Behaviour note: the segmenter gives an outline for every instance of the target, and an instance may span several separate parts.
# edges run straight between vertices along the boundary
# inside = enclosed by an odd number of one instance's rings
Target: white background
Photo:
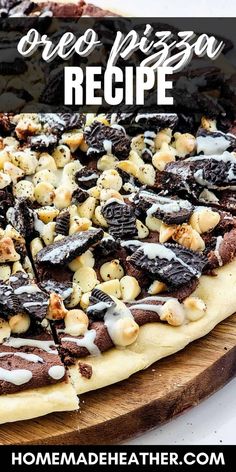
[[[196,407],[178,417],[167,424],[126,443],[134,445],[137,444],[143,445],[156,444],[164,445],[185,444],[236,444],[236,378],[219,391]],[[194,17],[205,17],[210,16],[219,17],[236,16],[236,0],[168,0],[164,2],[157,0],[94,0],[93,3],[106,8],[116,9],[118,12],[133,16],[182,17],[187,16]],[[218,30],[223,36],[227,32]]]
[[[90,2],[99,6],[118,11],[118,12],[132,16],[156,16],[163,17],[167,16],[172,17],[181,17],[188,16],[203,17],[212,16],[219,17],[236,16],[236,4],[235,0],[168,0],[164,1],[156,0],[90,0]]]

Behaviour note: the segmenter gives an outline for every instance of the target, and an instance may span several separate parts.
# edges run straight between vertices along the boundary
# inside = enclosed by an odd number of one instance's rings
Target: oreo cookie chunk
[[[80,129],[84,127],[86,120],[86,115],[82,113],[61,113],[60,116],[63,121],[64,121],[65,125],[65,129],[68,131],[74,129]]]
[[[94,170],[84,167],[78,171],[75,175],[75,181],[79,186],[82,189],[87,190],[91,188],[92,187],[96,186],[97,180],[99,177],[99,173]]]
[[[64,236],[66,236],[69,234],[70,220],[70,213],[68,210],[64,210],[66,211],[63,211],[57,216],[56,221],[55,232]]]
[[[79,187],[76,189],[75,189],[72,195],[72,203],[76,203],[78,204],[82,203],[89,197],[89,193],[85,190]]]
[[[129,262],[136,267],[140,268],[154,278],[163,282],[169,287],[177,287],[189,283],[192,279],[200,277],[203,270],[207,263],[207,258],[198,252],[194,252],[179,245],[171,244],[166,244],[164,245],[152,243],[146,243],[132,254],[128,259]]]
[[[197,134],[196,140],[197,146],[197,152],[198,154],[202,153],[206,155],[212,155],[217,154],[221,155],[224,151],[229,150],[227,151],[232,151],[236,149],[236,136],[230,133],[226,133],[219,131],[213,132],[209,132],[203,129],[200,129]]]
[[[92,290],[91,295],[89,299],[90,303],[89,307],[87,309],[87,314],[90,320],[95,321],[103,320],[105,314],[108,309],[115,306],[116,305],[113,299],[108,295],[99,289],[94,289]]]
[[[31,207],[32,205],[30,201],[26,199],[20,199],[15,201],[14,207],[9,208],[7,215],[7,219],[16,230],[25,238],[29,238],[33,235],[34,231],[34,216],[33,211]]]
[[[13,197],[11,193],[6,189],[2,189],[1,191],[0,189],[0,226],[1,228],[5,228],[7,220],[7,219],[6,215],[9,208],[13,206]]]
[[[39,135],[31,136],[27,138],[27,142],[30,146],[32,150],[37,151],[47,151],[51,150],[56,146],[58,141],[58,137],[54,134],[50,134],[46,135],[47,134],[43,134]]]
[[[135,211],[133,207],[114,199],[109,199],[106,203],[101,209],[102,214],[107,222],[109,234],[116,239],[130,239],[138,235],[136,224],[136,220]]]
[[[99,229],[95,229],[93,230],[89,230],[74,234],[70,236],[65,237],[61,240],[53,243],[47,246],[39,251],[36,257],[36,262],[39,264],[48,264],[54,266],[60,265],[64,265],[70,262],[75,258],[82,254],[94,244],[98,242],[102,238],[103,234],[103,230]]]
[[[19,308],[18,300],[14,293],[14,291],[12,287],[6,283],[0,282],[0,305],[1,317],[7,318],[10,315],[16,314],[18,312]]]
[[[122,160],[127,158],[129,154],[130,150],[130,145],[131,141],[126,134],[125,130],[121,127],[117,128],[112,126],[107,126],[95,120],[90,126],[85,129],[84,136],[86,141],[88,145],[88,149],[87,154],[91,157],[99,157],[106,153],[111,154]]]
[[[51,293],[55,293],[59,295],[64,300],[68,301],[73,291],[72,284],[72,282],[67,281],[63,282],[59,282],[55,280],[49,279],[50,280],[43,281],[39,283],[39,287],[45,292],[50,295]]]
[[[37,321],[42,321],[46,317],[48,308],[49,300],[49,296],[44,292],[40,289],[38,285],[28,278],[26,274],[21,272],[17,272],[17,273],[10,277],[9,282],[13,290],[14,295],[17,299],[19,312],[23,313],[27,313],[31,318]]]
[[[144,131],[148,131],[153,130],[158,131],[165,128],[171,128],[171,129],[175,128],[178,122],[178,118],[177,114],[173,113],[148,113],[142,112],[144,113],[138,113],[134,120],[137,124],[141,125]]]
[[[221,191],[227,189],[234,190],[236,185],[236,162],[234,157],[227,151],[220,156],[215,155],[207,156],[202,155],[193,157],[180,161],[167,164],[164,171],[158,175],[157,187],[159,185],[163,188],[167,189],[178,194],[182,190],[186,191],[197,199],[204,189]]]
[[[145,212],[147,216],[153,216],[161,220],[165,223],[170,225],[177,224],[181,224],[188,221],[193,211],[193,207],[189,201],[180,199],[161,196],[144,190],[141,190],[139,193],[135,202],[138,208]]]

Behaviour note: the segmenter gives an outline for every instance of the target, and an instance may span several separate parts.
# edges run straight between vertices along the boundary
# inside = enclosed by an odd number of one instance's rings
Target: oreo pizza
[[[186,116],[182,113],[116,113],[108,114],[28,113],[22,108],[18,114],[0,114],[0,423],[37,417],[55,411],[78,410],[78,395],[120,381],[160,359],[182,349],[191,342],[207,334],[221,321],[236,311],[236,149],[235,116],[228,119],[217,110],[214,117],[198,110]],[[70,4],[21,2],[0,2],[4,14],[40,15],[50,11],[57,16],[79,15],[108,14],[82,2]]]

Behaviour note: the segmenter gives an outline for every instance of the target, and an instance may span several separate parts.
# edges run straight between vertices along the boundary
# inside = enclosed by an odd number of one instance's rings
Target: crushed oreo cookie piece
[[[64,121],[66,130],[79,129],[83,128],[84,124],[85,126],[86,119],[86,115],[82,113],[73,113],[75,114],[67,113],[61,113],[60,116],[63,121]]]
[[[89,197],[89,193],[85,190],[79,187],[76,189],[75,189],[72,195],[72,203],[82,203]]]
[[[6,224],[7,220],[7,219],[6,215],[9,208],[11,208],[14,204],[14,202],[12,194],[6,189],[2,189],[1,191],[0,189],[0,227],[4,228]]]
[[[4,134],[5,135],[12,131],[14,129],[15,125],[15,124],[12,123],[11,120],[12,115],[8,113],[0,113],[0,132]]]
[[[95,321],[103,320],[105,314],[108,309],[115,306],[116,305],[113,299],[108,295],[101,290],[96,288],[92,290],[89,300],[90,302],[89,308],[88,306],[87,310],[87,314],[90,320]]]
[[[33,1],[28,0],[24,0],[20,2],[13,2],[16,4],[13,6],[9,7],[9,16],[20,17],[29,15],[33,10],[36,5]]]
[[[49,296],[39,288],[39,286],[32,282],[26,274],[22,272],[18,272],[10,277],[10,283],[15,297],[17,297],[18,304],[18,308],[19,312],[26,313],[33,319],[37,321],[42,321],[46,317],[47,313],[48,306]]]
[[[58,137],[54,134],[47,135],[45,134],[41,134],[43,135],[38,135],[27,137],[27,141],[30,146],[32,150],[37,151],[51,150],[52,149],[56,146],[58,141]]]
[[[55,242],[47,246],[39,251],[36,257],[36,262],[39,264],[60,265],[64,265],[70,262],[75,258],[82,254],[94,244],[98,242],[103,236],[103,230],[99,229],[95,229],[93,230],[89,230],[74,234],[73,235],[64,237],[62,240]]]
[[[198,154],[202,153],[206,155],[212,155],[217,154],[221,155],[225,150],[233,151],[236,147],[236,136],[230,133],[225,133],[220,131],[210,132],[203,129],[199,129],[197,135],[196,139],[197,147],[197,152]]]
[[[119,159],[125,159],[129,156],[131,142],[126,133],[124,129],[105,125],[97,121],[96,121],[86,128],[84,133],[85,139],[89,147],[87,153],[90,156],[95,157],[99,157],[105,153],[114,155]]]
[[[66,236],[69,234],[70,220],[70,212],[67,210],[66,210],[62,212],[57,216],[56,221],[55,232],[64,236]]]
[[[96,171],[92,169],[89,169],[85,167],[84,167],[77,172],[76,171],[75,180],[79,187],[86,190],[91,188],[92,187],[96,186],[97,180],[99,177],[99,173]]]
[[[11,276],[10,275],[9,283],[10,281],[10,285],[14,290],[17,289],[22,286],[29,284],[30,282],[29,276],[24,272],[18,271],[17,273]]]
[[[48,279],[50,280],[43,281],[39,283],[39,286],[42,290],[50,295],[51,293],[55,293],[59,295],[60,295],[63,300],[69,300],[70,297],[73,291],[72,284],[72,283],[67,281],[63,282],[60,282],[52,279]]]
[[[158,187],[167,189],[171,192],[175,192],[179,194],[181,190],[187,192],[197,198],[198,198],[204,188],[211,190],[221,191],[225,189],[231,189],[233,190],[236,184],[236,162],[234,157],[229,152],[225,151],[222,155],[210,155],[208,156],[202,155],[191,157],[182,161],[173,162],[166,165],[165,169],[162,173],[158,173],[157,182]]]
[[[0,306],[1,316],[5,318],[6,318],[10,315],[15,314],[19,311],[19,306],[17,297],[15,296],[13,288],[11,286],[6,284],[2,282],[0,282]]]
[[[108,225],[109,229],[109,233],[116,239],[130,239],[138,235],[136,224],[136,218],[134,208],[130,205],[120,203],[111,199],[101,208],[102,215],[103,215]]]
[[[29,238],[33,235],[34,231],[34,216],[32,208],[31,209],[32,205],[30,201],[26,199],[20,199],[15,201],[14,207],[10,208],[7,213],[7,219],[16,230],[25,238]]]
[[[120,249],[120,245],[119,244],[112,236],[107,236],[109,237],[105,237],[100,241],[99,241],[94,250],[94,254],[95,258],[98,258],[98,260],[102,257],[112,256],[113,255]]]
[[[49,77],[48,81],[43,90],[39,99],[41,104],[42,103],[43,103],[47,105],[55,105],[55,103],[60,104],[61,104],[64,96],[64,72],[62,71],[53,71],[53,72]]]
[[[181,224],[188,221],[193,211],[193,206],[189,201],[185,200],[167,197],[162,196],[149,192],[145,190],[141,190],[135,200],[135,202],[138,208],[146,212],[147,216],[152,216],[162,220],[165,223],[170,225],[175,224]]]
[[[15,58],[14,62],[11,60],[8,61],[10,62],[2,61],[0,64],[0,74],[4,76],[10,75],[14,75],[23,74],[27,71],[27,65],[22,58]]]
[[[128,259],[129,262],[136,267],[141,268],[151,276],[163,282],[170,287],[177,287],[188,283],[195,278],[199,278],[203,270],[207,263],[207,259],[200,252],[195,252],[176,244],[166,244],[164,245],[152,243],[145,244],[131,255]]]
[[[58,133],[62,134],[65,129],[65,122],[62,117],[61,114],[55,113],[43,113],[38,116],[40,116],[40,120],[46,127],[50,133]]]
[[[178,115],[174,113],[148,113],[142,112],[144,113],[138,113],[136,117],[135,118],[135,123],[137,123],[142,126],[142,129],[146,131],[152,130],[159,131],[160,129],[169,128],[170,128],[174,129],[178,122]]]

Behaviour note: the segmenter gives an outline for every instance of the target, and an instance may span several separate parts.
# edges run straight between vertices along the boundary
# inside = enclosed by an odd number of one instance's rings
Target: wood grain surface
[[[54,414],[33,420],[4,425],[0,426],[0,444],[104,444],[119,443],[128,439],[169,420],[186,409],[195,405],[221,387],[236,374],[236,314],[218,325],[209,335],[193,343],[182,351],[158,362],[146,370],[132,376],[131,378],[110,387],[82,395],[80,399],[81,408],[79,412]]]

